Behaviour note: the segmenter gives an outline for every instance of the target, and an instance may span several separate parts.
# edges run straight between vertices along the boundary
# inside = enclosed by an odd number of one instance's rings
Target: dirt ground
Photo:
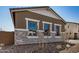
[[[63,42],[55,43],[57,42],[53,43],[45,43],[35,44],[21,45],[16,45],[18,46],[14,45],[10,46],[6,46],[1,49],[0,48],[0,53],[60,53],[58,52],[65,49],[65,43]]]
[[[77,44],[69,48],[67,48],[64,50],[60,51],[60,53],[78,53],[79,51],[79,44]]]

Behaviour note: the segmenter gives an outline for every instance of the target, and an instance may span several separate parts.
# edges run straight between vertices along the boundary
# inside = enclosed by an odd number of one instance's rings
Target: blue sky
[[[75,22],[79,23],[79,6],[59,6],[55,7],[51,7],[62,17],[65,21],[73,22]]]
[[[77,22],[78,24],[79,20],[79,6],[52,6],[51,8],[55,10],[65,21],[73,22]],[[10,13],[9,8],[15,8],[13,7],[18,8],[14,6],[0,6],[0,29],[2,27],[7,31],[13,31],[14,29],[13,23],[11,17]]]

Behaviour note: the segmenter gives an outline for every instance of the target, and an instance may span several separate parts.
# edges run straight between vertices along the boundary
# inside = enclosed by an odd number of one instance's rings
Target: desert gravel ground
[[[78,53],[79,51],[79,44],[77,44],[69,48],[67,48],[64,50],[60,51],[60,53]]]
[[[0,49],[0,53],[57,53],[65,48],[65,43],[59,42],[61,43],[54,43],[40,44],[35,44],[21,45],[16,45],[18,46],[15,45],[3,47],[4,48]]]

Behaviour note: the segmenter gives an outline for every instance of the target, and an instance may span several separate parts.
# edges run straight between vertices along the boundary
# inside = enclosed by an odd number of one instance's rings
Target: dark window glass
[[[36,32],[37,28],[37,22],[29,21],[28,22],[28,27],[29,31],[28,36],[37,36],[37,30]]]
[[[44,35],[46,36],[50,36],[50,31],[49,33],[50,27],[50,25],[48,24],[44,24]]]
[[[56,36],[60,36],[60,26],[57,26],[56,24]]]
[[[49,24],[44,24],[44,30],[47,31],[49,30]]]
[[[37,29],[37,23],[36,22],[28,21],[28,29],[32,31],[36,31]]]

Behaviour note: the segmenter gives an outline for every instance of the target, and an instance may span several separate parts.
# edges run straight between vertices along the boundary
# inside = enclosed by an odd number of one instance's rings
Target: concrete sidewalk
[[[73,44],[79,44],[79,40],[77,39],[78,40],[74,39],[76,40],[70,39],[72,40],[66,40],[66,42]]]

